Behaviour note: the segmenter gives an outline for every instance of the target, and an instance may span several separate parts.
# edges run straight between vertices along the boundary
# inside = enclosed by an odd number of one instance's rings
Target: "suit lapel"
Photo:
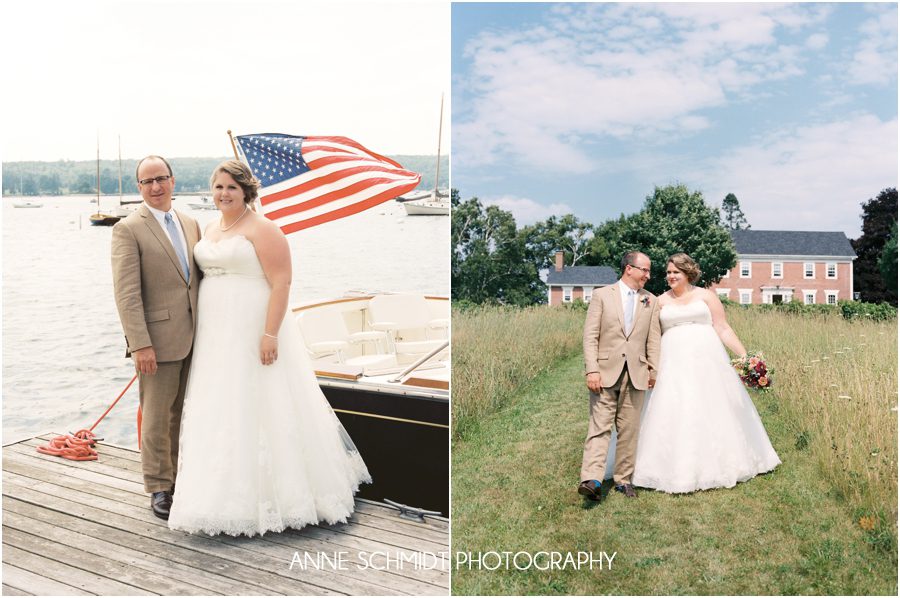
[[[625,330],[624,309],[621,296],[620,282],[618,282],[611,286],[613,293],[613,302],[618,320],[624,336],[625,334]]]
[[[183,271],[171,241],[169,240],[168,236],[154,216],[146,206],[142,204],[139,212],[150,231],[158,241],[169,257],[174,267],[182,278],[186,282]]]

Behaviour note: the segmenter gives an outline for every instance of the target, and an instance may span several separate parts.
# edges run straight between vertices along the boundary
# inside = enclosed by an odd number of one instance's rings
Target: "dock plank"
[[[447,519],[431,519],[425,524],[400,519],[389,506],[358,499],[355,512],[346,524],[312,526],[253,538],[173,532],[149,510],[149,496],[143,491],[139,452],[98,444],[101,457],[97,462],[73,462],[38,453],[34,448],[54,436],[50,434],[3,446],[4,590],[12,594],[157,594],[298,595],[302,594],[447,595],[449,591],[449,527]],[[343,568],[308,566],[312,556],[344,554]],[[395,560],[393,567],[366,566],[365,555],[388,555]],[[432,553],[431,566],[416,568],[416,555]],[[74,549],[79,555],[79,563],[65,563],[66,555]],[[305,567],[295,566],[300,558],[307,558]],[[401,555],[408,560],[396,564]]]
[[[43,595],[47,596],[60,595],[72,596],[83,595],[94,595],[90,593],[70,585],[59,582],[18,567],[9,563],[4,558],[3,567],[3,595],[10,595]],[[28,588],[28,592],[20,588]]]
[[[7,563],[58,582],[73,586],[78,589],[89,594],[100,595],[152,595],[152,593],[92,573],[83,569],[31,552],[13,544],[8,541],[10,534],[15,531],[3,528],[3,561],[5,570]],[[40,551],[40,546],[35,548]]]

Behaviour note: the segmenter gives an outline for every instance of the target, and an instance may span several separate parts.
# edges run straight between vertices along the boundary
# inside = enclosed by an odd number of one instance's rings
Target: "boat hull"
[[[121,218],[120,216],[117,216],[105,214],[94,214],[89,217],[90,224],[94,226],[111,226],[117,223]]]
[[[320,379],[320,385],[326,397],[360,452],[373,479],[373,483],[362,486],[358,496],[378,501],[388,499],[413,507],[440,512],[443,516],[449,516],[449,403],[448,398],[405,395],[359,385],[334,385]]]
[[[432,202],[422,203],[414,201],[410,201],[408,202],[404,202],[403,205],[408,215],[449,215],[450,205],[439,202]]]

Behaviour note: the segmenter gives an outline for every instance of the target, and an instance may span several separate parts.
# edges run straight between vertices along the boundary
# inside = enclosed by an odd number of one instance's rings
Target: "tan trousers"
[[[149,493],[172,490],[177,472],[178,447],[181,416],[191,358],[190,353],[187,358],[181,361],[158,363],[157,373],[152,375],[139,375],[139,392],[142,415],[141,438],[141,457],[145,491]]]
[[[644,401],[645,391],[637,390],[632,386],[626,365],[616,383],[611,388],[602,388],[600,394],[590,393],[589,427],[584,446],[581,480],[603,480],[613,425],[615,423],[617,434],[616,454],[613,479],[616,485],[630,483],[634,469],[641,413]]]

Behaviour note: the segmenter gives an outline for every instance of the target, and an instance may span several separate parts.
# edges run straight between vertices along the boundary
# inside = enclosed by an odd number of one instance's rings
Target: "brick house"
[[[777,231],[750,230],[730,231],[736,248],[738,264],[718,282],[710,287],[721,296],[740,303],[781,303],[797,299],[805,303],[836,304],[838,300],[853,299],[853,261],[857,257],[844,232]]]
[[[615,283],[620,278],[613,268],[606,266],[579,266],[565,267],[563,263],[563,252],[556,252],[555,266],[548,274],[546,283],[548,287],[548,304],[552,306],[573,302],[577,298],[589,303],[592,291],[596,288]]]

